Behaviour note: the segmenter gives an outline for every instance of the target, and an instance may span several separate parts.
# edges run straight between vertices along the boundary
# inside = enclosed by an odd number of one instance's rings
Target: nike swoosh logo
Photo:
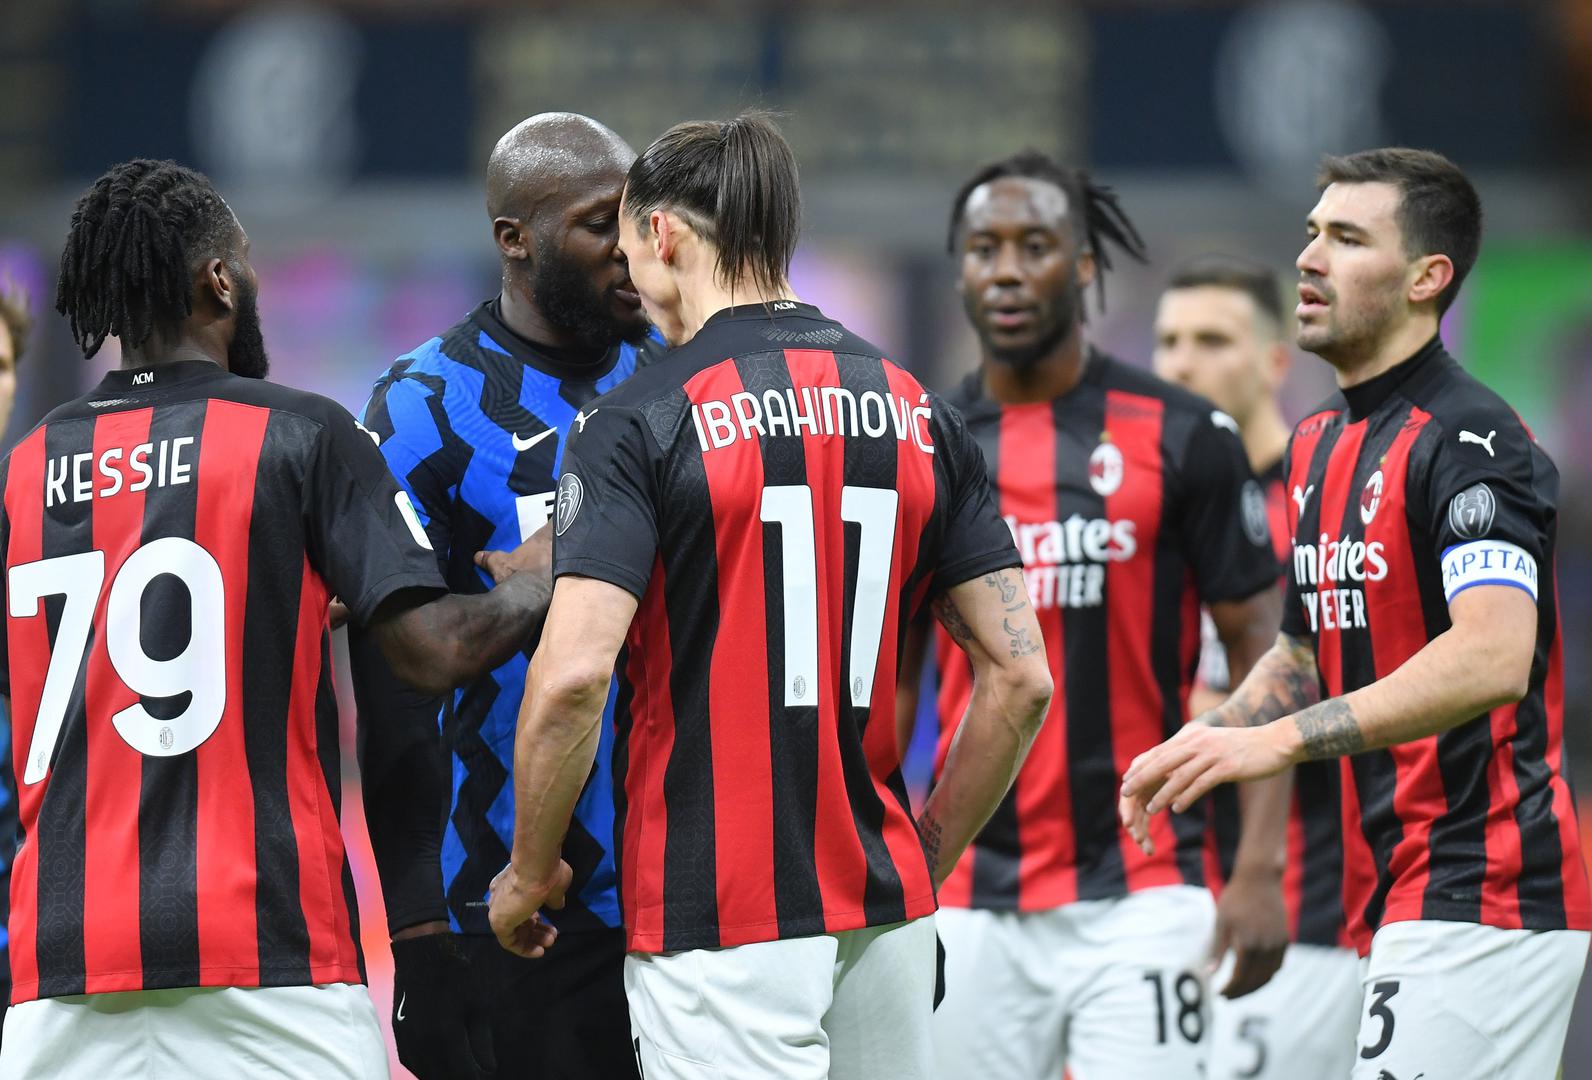
[[[396,1012],[395,1017],[397,1021],[401,1022],[406,1019],[404,1011],[407,996],[406,991],[401,997]]]
[[[548,437],[556,433],[557,428],[549,428],[529,438],[523,438],[517,434],[511,435],[511,443],[515,452],[523,452],[530,449]]]

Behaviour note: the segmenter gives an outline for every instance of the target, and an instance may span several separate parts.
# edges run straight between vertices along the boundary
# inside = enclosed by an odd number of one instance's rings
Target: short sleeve
[[[400,589],[418,587],[446,591],[431,542],[416,513],[410,496],[399,488],[371,437],[343,409],[331,409],[313,448],[304,483],[304,511],[310,561],[358,622],[365,625],[383,601]]]
[[[1423,487],[1416,495],[1429,517],[1432,555],[1440,561],[1445,598],[1450,603],[1458,593],[1477,585],[1511,585],[1538,599],[1540,569],[1547,562],[1556,513],[1558,476],[1551,463],[1514,416],[1501,417],[1496,410],[1484,410],[1435,432]]]
[[[554,509],[554,576],[570,574],[603,580],[642,598],[646,591],[658,548],[657,451],[643,418],[632,409],[602,405],[577,421],[577,428],[567,444]]]
[[[440,565],[446,565],[451,546],[451,510],[458,480],[449,464],[454,459],[449,447],[454,437],[445,415],[441,391],[415,376],[387,374],[377,382],[361,416],[361,423],[378,445],[392,475],[410,497],[416,513],[429,536]]]
[[[1197,418],[1180,467],[1181,544],[1185,561],[1192,568],[1195,586],[1201,600],[1207,603],[1245,599],[1276,583],[1280,571],[1272,542],[1269,511],[1264,493],[1254,477],[1239,437],[1211,415]]]
[[[1022,566],[1011,530],[999,514],[997,498],[981,450],[955,407],[936,397],[932,402],[938,433],[935,451],[945,472],[948,495],[948,514],[934,571],[932,590],[935,594],[996,570]]]

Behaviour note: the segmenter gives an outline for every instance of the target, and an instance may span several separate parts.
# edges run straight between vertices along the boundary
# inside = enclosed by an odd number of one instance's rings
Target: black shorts
[[[490,1003],[495,1053],[500,1075],[533,1080],[639,1080],[623,983],[625,941],[622,929],[564,932],[541,959],[529,960],[508,953],[492,937],[468,936],[463,939],[485,1000]]]

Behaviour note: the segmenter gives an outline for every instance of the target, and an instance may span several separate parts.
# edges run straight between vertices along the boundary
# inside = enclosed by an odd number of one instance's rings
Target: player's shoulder
[[[1098,350],[1092,350],[1090,361],[1097,371],[1099,384],[1105,389],[1120,395],[1140,398],[1158,403],[1167,421],[1176,424],[1210,424],[1237,434],[1237,422],[1220,410],[1208,399],[1161,378],[1150,371]]]
[[[248,378],[228,374],[209,389],[209,397],[268,410],[275,414],[298,418],[322,427],[334,424],[354,424],[354,417],[344,406],[332,399],[314,392],[264,380]]]
[[[1405,395],[1415,408],[1426,414],[1422,444],[1433,458],[1502,472],[1553,470],[1552,460],[1515,410],[1501,395],[1465,369],[1451,356],[1443,351],[1405,387]]]

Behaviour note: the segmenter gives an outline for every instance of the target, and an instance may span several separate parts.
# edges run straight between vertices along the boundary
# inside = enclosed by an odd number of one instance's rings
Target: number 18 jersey
[[[0,688],[11,696],[22,839],[12,872],[12,1003],[53,996],[197,986],[278,986],[362,981],[356,903],[339,830],[340,762],[327,629],[327,600],[337,594],[363,622],[398,589],[443,589],[434,556],[374,444],[340,406],[317,396],[231,375],[206,360],[111,372],[95,391],[54,411],[12,451],[0,470],[5,635],[0,653]]]
[[[630,950],[648,952],[737,945],[890,924],[932,913],[936,899],[901,777],[893,716],[903,628],[927,598],[949,587],[1019,562],[1012,537],[999,515],[978,448],[956,413],[872,347],[807,305],[781,301],[719,312],[684,346],[586,407],[568,446],[555,509],[555,572],[600,579],[630,591],[640,602],[620,661],[614,782],[621,902]]]

